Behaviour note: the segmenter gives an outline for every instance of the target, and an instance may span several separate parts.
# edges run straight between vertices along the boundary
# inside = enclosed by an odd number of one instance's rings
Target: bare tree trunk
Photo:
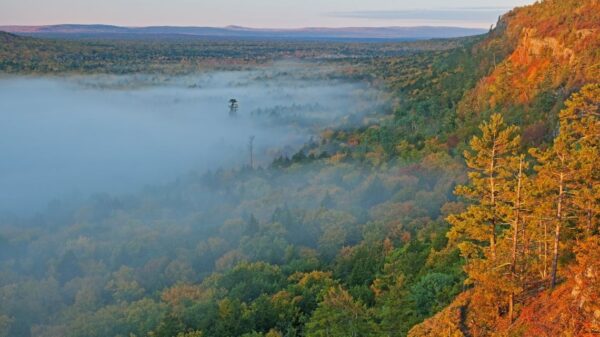
[[[509,296],[509,309],[508,318],[510,323],[513,323],[514,311],[514,292],[511,292]]]
[[[250,168],[253,169],[254,167],[254,162],[253,149],[254,145],[253,145],[255,137],[256,136],[250,136],[249,141],[249,146],[250,164]]]
[[[586,211],[586,220],[587,224],[586,229],[587,233],[585,234],[589,237],[593,234],[595,230],[594,225],[594,210],[593,212],[594,205],[593,201],[589,200],[587,202],[585,213]],[[588,187],[588,193],[593,193],[593,182],[592,184],[593,178],[589,177],[588,178],[588,182],[589,180]]]
[[[547,229],[547,222],[545,221],[543,221],[544,225],[544,235],[543,239],[544,247],[544,263],[543,276],[544,280],[546,278],[548,273],[547,269],[548,263],[548,248]]]
[[[527,257],[531,255],[531,248],[532,250],[531,242],[531,238],[532,237],[528,236],[527,223],[525,216],[523,216],[523,220],[521,226],[521,241],[523,246],[522,249],[522,255],[525,260],[521,263],[520,274],[520,279],[523,283],[526,275],[526,271],[528,268],[527,261]]]
[[[521,156],[519,165],[519,169],[517,181],[517,186],[516,193],[514,201],[514,210],[513,231],[512,246],[511,269],[511,281],[515,282],[514,281],[516,274],[517,255],[518,245],[518,235],[520,227],[521,209],[521,197],[522,179],[523,157]],[[512,324],[514,313],[514,291],[509,296],[509,320]]]
[[[551,273],[551,289],[555,288],[556,284],[558,263],[559,249],[560,234],[562,222],[563,215],[562,211],[564,191],[564,174],[562,171],[559,175],[559,192],[557,204],[557,208],[556,221],[554,241],[552,266]]]
[[[490,241],[490,248],[493,260],[496,258],[496,200],[495,195],[496,191],[495,186],[496,156],[496,145],[495,140],[492,149],[491,159],[490,166],[490,176],[489,180],[490,188],[490,202],[492,209],[492,219]]]

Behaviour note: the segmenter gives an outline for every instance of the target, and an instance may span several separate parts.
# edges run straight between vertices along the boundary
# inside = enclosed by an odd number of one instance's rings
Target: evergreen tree
[[[566,102],[566,108],[560,112],[560,131],[551,148],[544,151],[535,149],[531,151],[540,164],[536,168],[538,174],[536,182],[545,201],[546,217],[554,227],[552,249],[552,261],[550,273],[552,289],[556,284],[561,241],[564,229],[577,232],[581,230],[589,235],[597,230],[598,225],[599,175],[595,166],[598,158],[600,130],[598,118],[598,107],[600,103],[600,90],[598,84],[584,87],[581,92]]]
[[[515,262],[511,257],[511,243],[498,240],[506,224],[512,225],[513,234],[519,233],[520,215],[514,216],[512,209],[520,209],[520,196],[513,192],[515,188],[520,189],[519,182],[522,178],[523,166],[523,158],[518,156],[520,139],[517,126],[507,126],[500,115],[494,113],[489,122],[484,122],[480,127],[483,135],[474,137],[470,143],[472,151],[465,151],[466,162],[469,169],[469,185],[457,187],[456,194],[464,197],[473,202],[466,211],[460,214],[448,216],[448,220],[452,226],[448,235],[452,241],[457,242],[462,254],[467,260],[465,268],[468,275],[467,283],[475,286],[477,295],[473,297],[479,300],[482,308],[478,322],[483,330],[487,329],[495,323],[505,305],[512,309],[515,288],[513,284],[512,269]],[[502,300],[508,297],[508,301]]]
[[[495,113],[489,122],[484,122],[480,128],[483,134],[479,137],[474,136],[470,143],[472,151],[465,151],[464,155],[469,169],[469,185],[457,187],[456,194],[464,197],[474,202],[465,213],[455,216],[450,216],[448,220],[453,226],[449,236],[454,239],[465,238],[462,248],[464,254],[470,255],[489,252],[490,257],[494,259],[496,255],[497,234],[502,221],[502,213],[507,201],[502,198],[509,185],[509,180],[514,179],[515,165],[515,159],[520,142],[520,138],[517,134],[518,130],[517,126],[506,126],[501,115]],[[489,245],[483,243],[487,240]]]

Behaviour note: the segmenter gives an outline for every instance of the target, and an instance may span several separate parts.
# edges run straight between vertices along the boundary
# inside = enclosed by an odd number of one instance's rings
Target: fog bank
[[[0,78],[0,212],[26,213],[40,209],[53,199],[80,199],[92,193],[127,193],[149,184],[162,184],[192,170],[204,170],[249,164],[248,138],[254,136],[254,154],[258,163],[266,166],[276,154],[291,154],[326,126],[361,123],[361,116],[375,112],[372,107],[377,106],[378,93],[361,84],[315,78],[301,78],[293,75],[299,70],[293,66],[247,71],[215,72],[179,77],[161,77],[141,75],[49,78]],[[239,111],[232,117],[228,105],[231,98],[239,100]]]

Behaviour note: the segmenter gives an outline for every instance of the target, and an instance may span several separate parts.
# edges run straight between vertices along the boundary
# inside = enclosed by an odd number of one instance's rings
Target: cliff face
[[[559,108],[555,103],[561,103],[567,96],[585,83],[600,81],[600,0],[546,0],[527,7],[518,8],[502,17],[495,30],[477,48],[488,49],[492,48],[509,51],[502,60],[499,54],[492,72],[481,79],[474,89],[467,93],[459,105],[458,118],[465,121],[471,120],[473,116],[492,111],[502,112],[510,119],[531,124],[548,116],[529,116],[525,113],[535,106],[547,103],[546,110],[555,111]]]

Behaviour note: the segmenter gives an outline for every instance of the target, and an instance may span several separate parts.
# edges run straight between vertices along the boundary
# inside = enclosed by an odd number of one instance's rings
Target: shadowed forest
[[[547,0],[506,13],[488,34],[467,38],[385,43],[259,41],[38,39],[0,32],[0,152],[0,336],[156,336],[165,337],[286,336],[329,337],[361,336],[462,337],[593,336],[600,333],[600,120],[600,3],[596,0]]]

